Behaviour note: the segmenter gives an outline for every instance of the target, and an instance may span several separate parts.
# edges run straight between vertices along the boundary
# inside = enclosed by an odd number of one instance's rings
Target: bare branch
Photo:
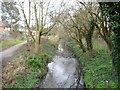
[[[49,0],[47,7],[45,16],[49,15],[48,14],[48,11],[51,0]],[[48,17],[45,17],[44,22],[44,26],[47,18]]]
[[[35,41],[34,35],[33,37],[31,30],[30,32],[30,27],[28,23],[27,18],[25,14],[24,9],[22,5],[19,0],[18,1],[18,2],[21,8],[21,10],[23,14],[25,21],[26,25],[30,35],[34,41]]]
[[[41,34],[42,35],[48,34],[56,24],[56,23],[52,25],[49,29],[49,30]]]

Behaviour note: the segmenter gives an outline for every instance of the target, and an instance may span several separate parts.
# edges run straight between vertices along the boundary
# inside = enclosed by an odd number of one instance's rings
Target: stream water
[[[65,57],[60,54],[56,55],[55,55],[52,61],[52,63],[51,61],[48,65],[48,72],[40,87],[45,88],[76,88],[78,86],[79,88],[83,88],[84,84],[83,86],[82,74],[78,73],[79,70],[80,72],[80,68],[78,68],[79,65],[76,59],[76,58],[69,57]],[[59,53],[63,53],[64,51],[64,50],[59,44],[58,47],[58,51]]]

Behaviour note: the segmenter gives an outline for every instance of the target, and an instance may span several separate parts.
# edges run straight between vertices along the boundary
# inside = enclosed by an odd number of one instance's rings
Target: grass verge
[[[14,45],[24,42],[26,39],[23,39],[19,40],[6,42],[1,42],[0,44],[0,48],[1,46],[4,50],[5,49]]]
[[[105,82],[106,81],[108,81],[108,87],[111,88],[117,88],[117,78],[115,73],[112,68],[112,61],[108,53],[108,50],[102,46],[97,45],[99,44],[94,44],[94,48],[98,53],[96,57],[91,60],[87,57],[86,53],[82,53],[82,51],[79,46],[80,45],[72,44],[71,44],[73,51],[78,60],[78,62],[82,64],[84,75],[84,81],[85,83],[87,88],[104,88],[106,87]]]

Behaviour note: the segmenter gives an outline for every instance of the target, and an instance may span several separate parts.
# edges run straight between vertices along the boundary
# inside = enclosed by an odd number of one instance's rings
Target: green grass
[[[10,41],[6,42],[2,42],[0,43],[0,47],[5,48],[7,48],[20,43],[24,42],[26,39],[22,39],[22,40]]]
[[[92,59],[92,60],[87,57],[86,53],[82,53],[82,52],[78,45],[73,44],[72,46],[74,54],[75,54],[78,59],[79,63],[81,63],[83,68],[84,76],[84,80],[86,84],[87,88],[104,88],[105,86],[104,82],[107,80],[110,83],[108,83],[110,88],[116,88],[117,86],[117,79],[115,75],[115,73],[112,69],[112,61],[108,53],[108,50],[102,46],[101,46],[94,44],[94,48],[98,53],[96,57]]]

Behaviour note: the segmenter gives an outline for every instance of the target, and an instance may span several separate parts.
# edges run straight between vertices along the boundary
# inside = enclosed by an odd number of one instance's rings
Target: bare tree
[[[44,7],[45,2],[42,1],[44,0],[35,0],[32,2],[29,0],[29,18],[27,18],[23,5],[21,4],[19,0],[18,0],[19,2],[19,4],[21,8],[25,21],[25,25],[26,23],[27,28],[29,31],[29,35],[31,36],[35,43],[35,53],[37,54],[40,50],[40,48],[41,36],[46,34],[52,30],[52,29],[55,25],[55,23],[49,24],[53,21],[51,20],[48,22],[47,19],[49,18],[53,19],[51,17],[54,17],[52,16],[50,17],[49,14],[52,12],[49,12],[49,8],[50,2],[51,0],[48,1],[47,7]],[[32,35],[32,31],[30,30],[31,20],[31,10],[35,11],[33,12],[35,19],[35,21],[34,19],[36,29],[35,32],[35,36]],[[47,30],[45,30],[45,26],[48,24],[50,25],[47,27]],[[31,4],[33,4],[33,8],[32,6]],[[48,23],[46,23],[47,21]],[[45,12],[47,13],[44,13]]]
[[[25,12],[23,5],[24,3],[23,1],[21,5],[21,2],[18,0],[19,4],[20,7],[23,14],[24,20],[25,18],[25,23],[29,32],[30,33],[28,33],[31,38],[35,41],[35,39],[33,35],[32,36],[32,31],[30,29],[30,16],[31,8],[30,10],[31,5],[30,4],[30,0],[29,1],[29,20],[28,20],[26,15]],[[28,40],[29,42],[29,38],[28,36]]]
[[[35,53],[38,53],[40,50],[40,48],[41,36],[46,34],[52,30],[52,29],[55,25],[55,23],[50,26],[50,29],[49,27],[47,31],[44,31],[45,22],[47,18],[48,10],[50,2],[49,0],[47,8],[46,12],[45,16],[46,15],[45,17],[43,14],[44,9],[43,2],[44,4],[43,0],[40,0],[38,4],[39,9],[37,14],[37,5],[36,0],[34,0],[34,10],[36,22],[36,38],[35,42],[36,40],[35,45]]]

